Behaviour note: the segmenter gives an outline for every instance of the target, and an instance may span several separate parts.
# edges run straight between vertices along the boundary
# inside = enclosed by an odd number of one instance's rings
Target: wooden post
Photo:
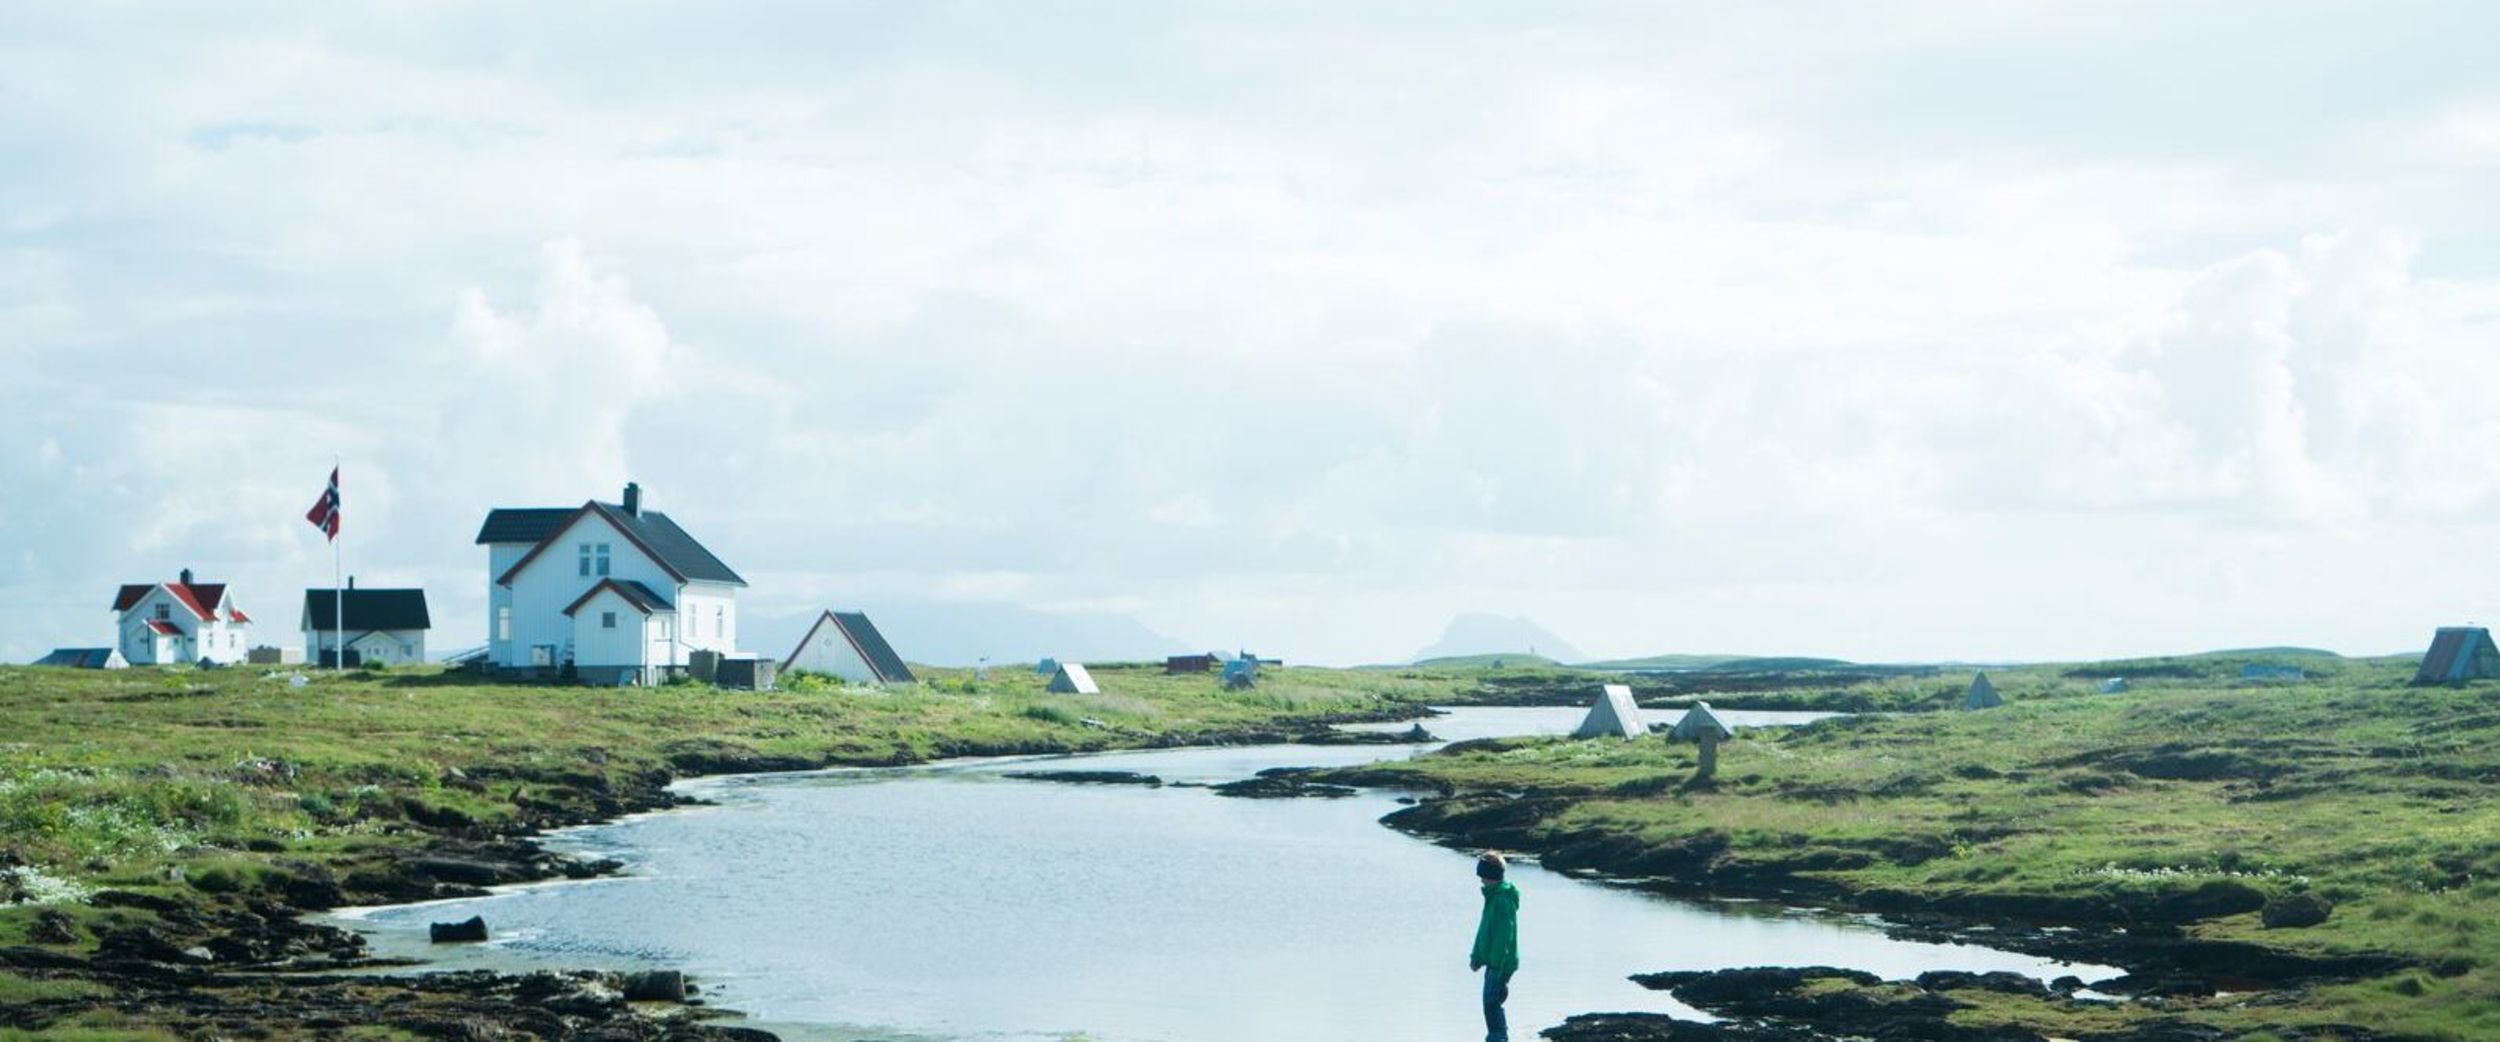
[[[1714,777],[1717,765],[1717,748],[1719,736],[1715,729],[1704,728],[1698,736],[1699,764],[1695,776],[1695,781],[1708,781]]]

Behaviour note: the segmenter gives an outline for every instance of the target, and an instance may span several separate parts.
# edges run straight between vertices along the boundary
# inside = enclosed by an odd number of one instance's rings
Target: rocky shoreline
[[[2020,990],[2051,1004],[2099,1001],[2073,997],[2083,988],[2133,1004],[2148,1014],[2124,1029],[2076,1036],[2074,1042],[2216,1042],[2233,1036],[2166,1013],[2171,1000],[2238,993],[2288,992],[2395,972],[2412,964],[2393,955],[2307,956],[2255,944],[2188,937],[2180,927],[2198,919],[2260,910],[2264,896],[2237,884],[2215,883],[2183,895],[2131,904],[2053,899],[1932,899],[1919,894],[1850,890],[1806,876],[1817,864],[1719,869],[1709,843],[1663,848],[1606,836],[1547,835],[1529,827],[1572,802],[1556,795],[1432,793],[1382,818],[1389,827],[1452,849],[1518,851],[1555,870],[1684,898],[1741,898],[1880,915],[1887,935],[1906,940],[1978,945],[2059,960],[2120,967],[2123,975],[2091,983],[2069,978],[2052,987],[2014,975],[1925,975],[1912,982],[1882,982],[1864,974],[1818,966],[1633,976],[1725,1021],[1704,1025],[1655,1014],[1591,1014],[1545,1032],[1559,1042],[1825,1042],[1846,1038],[1941,1040],[1945,1042],[2041,1042],[2047,1037],[2023,1027],[1969,1029],[1943,1020],[1964,1005],[1944,993],[1959,990]],[[1286,772],[1300,781],[1411,789],[1412,778],[1353,769]],[[2320,1029],[2271,1029],[2271,1037],[2373,1042],[2384,1037],[2353,1026]],[[1797,995],[1820,980],[1885,990],[1885,1001]]]
[[[489,765],[445,772],[445,787],[500,792],[522,815],[509,825],[483,825],[442,809],[411,804],[400,830],[417,841],[326,863],[282,858],[245,891],[228,894],[199,893],[191,900],[116,889],[91,893],[79,915],[56,911],[42,917],[28,945],[0,946],[0,969],[61,995],[0,1005],[0,1028],[39,1030],[105,1011],[192,1038],[327,1036],[356,1027],[382,1027],[459,1042],[530,1038],[552,1042],[772,1042],[772,1032],[717,1022],[737,1015],[705,1006],[696,982],[656,995],[632,975],[589,971],[424,971],[422,963],[376,959],[353,931],[307,921],[305,914],[356,905],[393,904],[483,896],[494,886],[608,875],[624,867],[613,859],[583,860],[547,850],[537,840],[548,831],[695,803],[669,791],[675,781],[702,776],[917,764],[928,759],[902,754],[886,759],[815,759],[767,756],[733,743],[691,739],[669,749],[667,770],[609,773],[595,760],[572,770]],[[1307,738],[1328,742],[1327,731],[1256,729],[1135,736],[1128,748],[1284,744]],[[1000,748],[969,745],[942,749],[943,757],[1057,754],[1078,751],[1058,746]],[[1332,722],[1357,723],[1413,719],[1419,711],[1396,707]]]

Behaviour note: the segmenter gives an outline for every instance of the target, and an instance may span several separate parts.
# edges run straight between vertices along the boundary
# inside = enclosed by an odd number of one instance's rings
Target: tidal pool
[[[1146,1042],[1481,1038],[1475,978],[1465,964],[1479,902],[1468,856],[1404,836],[1376,823],[1395,803],[1391,793],[1343,799],[1243,800],[1195,788],[1074,785],[1004,778],[1004,772],[1065,766],[1150,773],[1172,781],[1225,782],[1270,766],[1347,764],[1410,756],[1424,747],[1270,747],[1176,750],[694,780],[682,790],[716,803],[558,833],[549,846],[624,859],[629,873],[614,879],[517,887],[486,898],[348,911],[334,918],[368,933],[380,954],[428,957],[436,967],[675,967],[696,975],[711,1000],[791,1039]],[[2043,977],[2116,973],[1984,948],[1895,941],[1864,921],[1758,903],[1706,903],[1664,898],[1520,866],[1512,874],[1522,892],[1521,967],[1510,1006],[1515,1039],[1578,1012],[1644,1010],[1699,1014],[1625,979],[1634,971],[1828,963],[1903,978],[1928,969],[2010,970]],[[1425,722],[1443,739],[1568,731],[1580,709],[1469,708]],[[482,914],[498,939],[480,946],[428,946],[426,923]],[[1795,724],[1814,714],[1725,713],[1735,727]]]

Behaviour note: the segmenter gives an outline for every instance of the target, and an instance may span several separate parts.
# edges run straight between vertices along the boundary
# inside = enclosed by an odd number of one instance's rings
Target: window
[[[612,611],[602,612],[602,618],[601,623],[603,629],[616,629],[617,615]]]
[[[586,577],[591,575],[591,547],[589,543],[578,544],[578,575]]]
[[[595,574],[602,577],[610,575],[610,544],[604,543],[595,544],[594,554]]]
[[[673,619],[668,617],[660,617],[658,621],[658,637],[663,640],[669,640],[674,638],[674,628]]]
[[[496,640],[507,642],[512,639],[512,608],[507,605],[497,607]]]
[[[725,607],[715,606],[715,638],[725,638]]]
[[[154,606],[154,615],[157,620],[164,621],[170,619],[170,605],[163,603],[159,603]]]

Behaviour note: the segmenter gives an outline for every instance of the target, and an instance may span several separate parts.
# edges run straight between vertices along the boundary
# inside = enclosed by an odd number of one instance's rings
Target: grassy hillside
[[[886,691],[850,689],[800,676],[789,691],[748,694],[687,685],[640,690],[491,685],[432,669],[312,677],[301,689],[258,670],[135,669],[109,672],[0,667],[0,952],[40,939],[44,916],[71,934],[61,954],[107,957],[114,940],[167,938],[172,950],[205,942],[248,954],[293,940],[272,900],[296,907],[423,897],[497,873],[559,871],[499,837],[652,805],[669,776],[706,772],[908,762],[959,754],[1071,751],[1207,740],[1278,740],[1333,720],[1403,715],[1437,691],[1430,682],[1391,675],[1291,668],[1266,670],[1257,690],[1223,692],[1211,676],[1169,677],[1143,667],[1096,667],[1101,696],[1049,695],[1030,671],[998,669],[978,682],[966,671],[930,670],[923,684]],[[116,1010],[77,999],[99,990],[92,974],[40,972],[41,959],[0,970],[0,1039],[155,1039],[224,1033],[187,1005],[223,1002],[207,991],[172,1002],[138,996],[116,983]],[[305,986],[270,1011],[234,1013],[264,1038],[331,1037],[314,1009],[363,999]]]
[[[2500,685],[2406,688],[2410,663],[2317,662],[2330,679],[2297,685],[2238,683],[2232,658],[2164,660],[2188,675],[2150,675],[2127,694],[2099,696],[2083,677],[2113,675],[2106,667],[2035,667],[1991,673],[2010,704],[1998,710],[1845,718],[1791,731],[1753,731],[1723,748],[1716,787],[1687,787],[1693,750],[1655,738],[1625,742],[1506,741],[1337,776],[1451,793],[1398,814],[1400,826],[1469,842],[1540,852],[1557,867],[1585,867],[1697,886],[1794,891],[1867,907],[2129,926],[2325,959],[2388,954],[2396,962],[2343,984],[2164,999],[2165,1014],[2238,1033],[2350,1024],[2402,1038],[2500,1039],[2500,862]],[[2084,1028],[2075,1010],[2005,1001],[1988,1013],[2071,1038]],[[2261,909],[2287,910],[2314,898],[2332,912],[2317,926],[2265,928]],[[1960,685],[1930,682],[1902,688],[1950,698]],[[2132,1006],[2092,1016],[2145,1017],[2153,1010]]]

